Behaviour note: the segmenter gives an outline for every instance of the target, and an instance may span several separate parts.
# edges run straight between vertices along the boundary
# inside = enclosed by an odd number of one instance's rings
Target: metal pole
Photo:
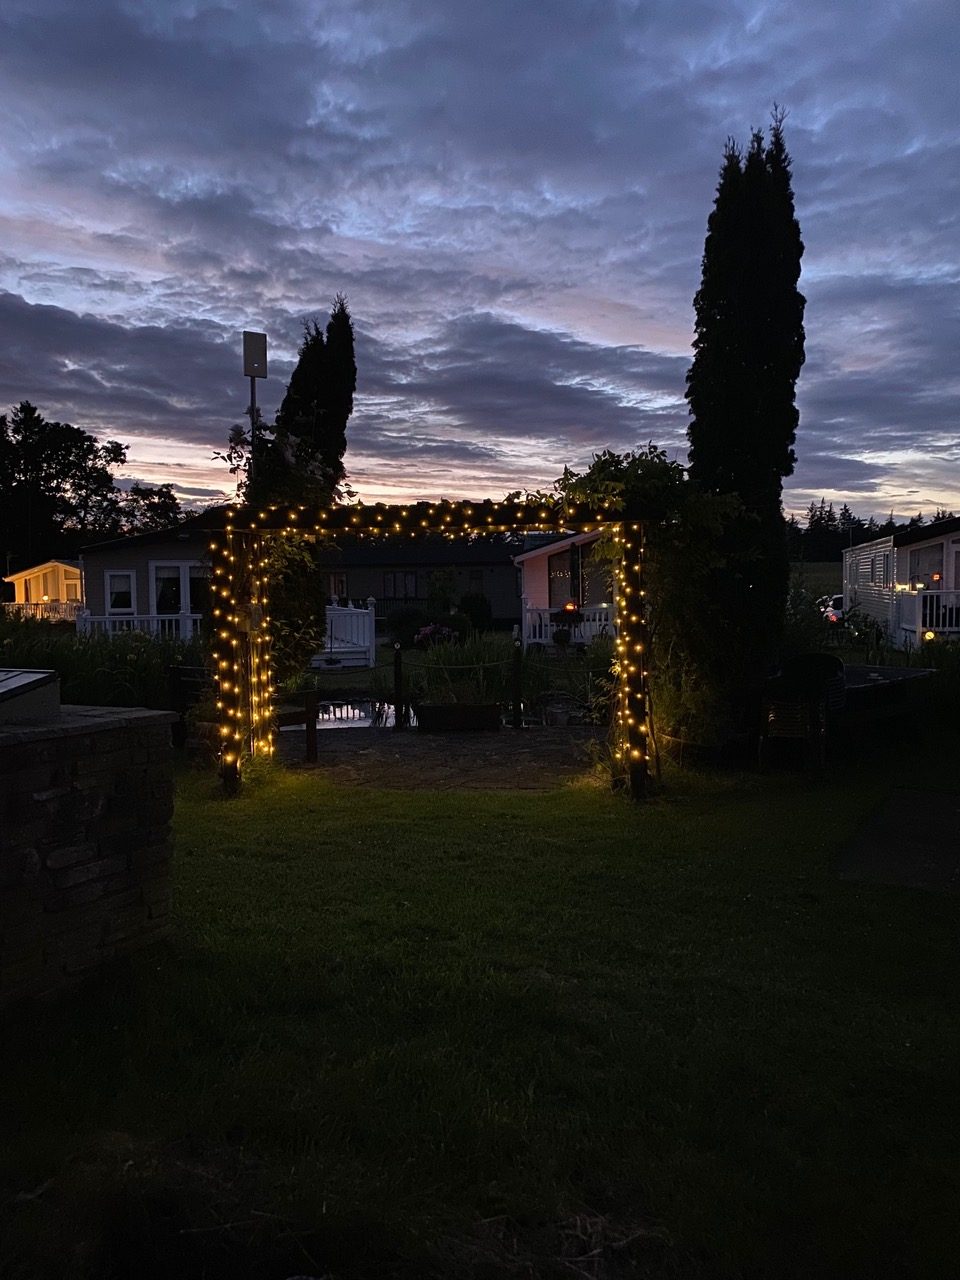
[[[512,728],[521,730],[523,726],[522,711],[522,659],[523,647],[522,642],[519,638],[514,640],[514,648],[512,672],[512,697],[513,705]]]
[[[403,700],[402,660],[401,646],[399,642],[394,643],[394,731],[399,733],[403,728],[404,711]]]
[[[305,760],[309,763],[316,763],[318,747],[317,727],[319,698],[316,690],[308,690],[304,692],[305,714]]]
[[[249,411],[251,428],[250,429],[250,457],[248,473],[248,479],[251,484],[255,476],[256,441],[257,421],[256,386],[256,376],[250,376],[250,404]]]

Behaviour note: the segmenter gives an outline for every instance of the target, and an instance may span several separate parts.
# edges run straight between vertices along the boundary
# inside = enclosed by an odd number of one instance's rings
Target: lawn
[[[890,783],[917,784],[935,760],[941,785],[957,777],[945,740],[840,766],[825,781],[799,776],[672,775],[663,794],[638,807],[589,784],[546,793],[406,793],[336,787],[316,773],[266,776],[225,802],[208,774],[182,774],[176,815],[177,927],[173,939],[64,1001],[8,1020],[0,1051],[7,1127],[0,1164],[0,1272],[6,1280],[231,1277],[611,1277],[686,1278],[935,1277],[953,1275],[958,1219],[956,897],[839,883],[834,858]]]
[[[794,562],[791,566],[791,576],[794,584],[800,584],[813,600],[825,595],[836,594],[842,592],[842,560],[826,562]]]

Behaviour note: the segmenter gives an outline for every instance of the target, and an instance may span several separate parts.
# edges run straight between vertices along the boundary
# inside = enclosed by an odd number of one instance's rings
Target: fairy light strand
[[[446,540],[468,539],[493,533],[574,531],[588,533],[610,524],[609,501],[593,509],[583,503],[565,505],[560,497],[536,497],[504,501],[439,500],[398,506],[383,504],[347,504],[310,509],[304,506],[230,507],[224,526],[210,541],[213,590],[214,660],[217,677],[222,771],[238,780],[244,758],[275,753],[273,710],[274,681],[271,661],[267,537],[329,536],[343,530],[362,541],[438,534]],[[646,693],[646,624],[643,582],[643,531],[639,523],[622,523],[613,532],[620,554],[615,576],[618,634],[614,667],[619,682],[615,755],[635,792],[646,777],[649,747],[648,699]]]

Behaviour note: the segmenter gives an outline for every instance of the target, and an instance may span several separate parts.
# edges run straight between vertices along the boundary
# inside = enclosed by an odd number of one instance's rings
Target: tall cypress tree
[[[714,607],[723,644],[743,655],[739,670],[729,673],[742,692],[773,658],[778,644],[790,573],[781,501],[783,478],[793,473],[797,422],[795,387],[804,358],[803,297],[797,289],[803,246],[794,210],[789,157],[783,141],[783,112],[775,108],[769,142],[756,130],[744,155],[733,141],[727,143],[704,247],[701,286],[695,297],[694,360],[686,378],[690,420],[689,477],[705,490],[738,496],[745,514],[729,528],[726,571],[717,577]]]
[[[702,263],[702,282],[694,301],[696,315],[693,365],[687,374],[687,398],[692,419],[688,431],[690,476],[706,489],[739,495],[748,510],[767,517],[779,509],[783,478],[791,474],[796,460],[793,448],[798,420],[794,390],[804,360],[803,297],[797,289],[803,246],[795,214],[789,158],[783,140],[783,111],[775,110],[768,147],[759,131],[754,133],[745,158],[732,141],[726,146],[714,208],[709,219]]]
[[[346,449],[346,426],[352,411],[357,372],[355,360],[353,327],[345,296],[337,293],[325,333],[316,320],[306,322],[297,362],[275,420],[272,442],[265,441],[257,465],[256,501],[270,496],[282,501],[325,503],[337,497],[346,474],[343,459]]]

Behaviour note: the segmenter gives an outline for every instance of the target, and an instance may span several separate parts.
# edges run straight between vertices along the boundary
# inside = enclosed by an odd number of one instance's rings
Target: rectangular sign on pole
[[[243,353],[244,375],[253,378],[267,378],[267,334],[247,331],[243,331]]]

